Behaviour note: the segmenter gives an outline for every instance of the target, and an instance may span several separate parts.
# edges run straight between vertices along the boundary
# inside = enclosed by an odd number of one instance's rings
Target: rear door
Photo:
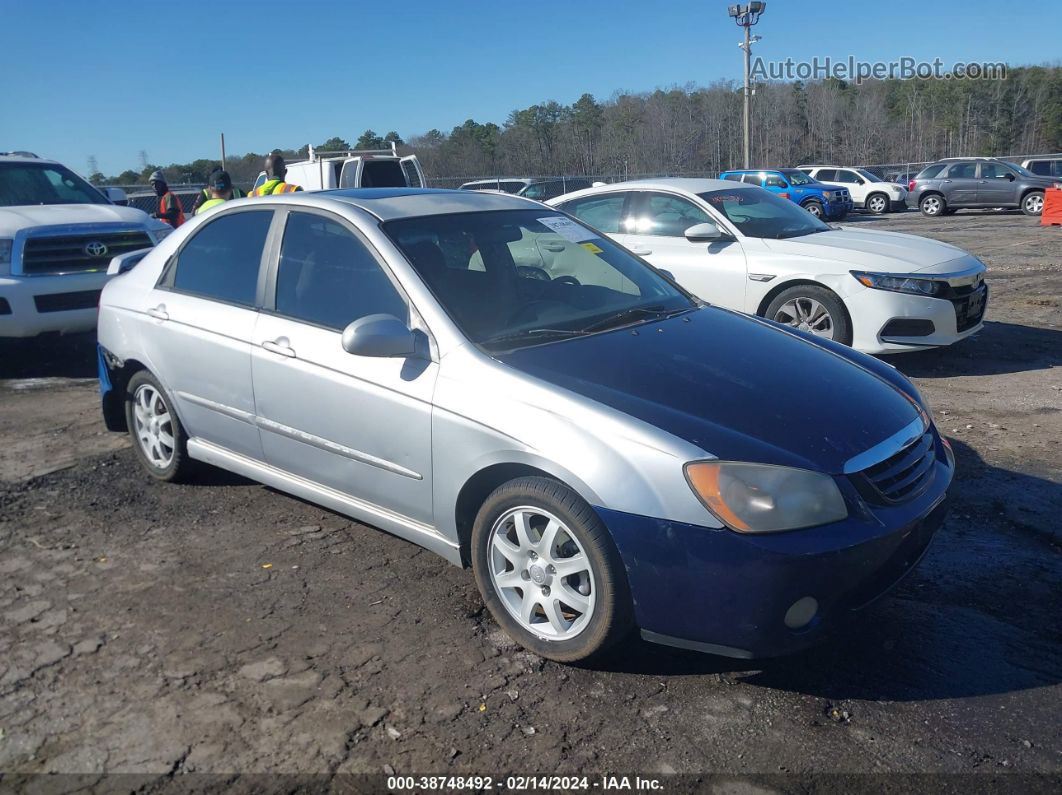
[[[950,204],[968,206],[978,203],[979,180],[977,176],[977,162],[962,162],[950,165],[942,176],[940,182],[941,188],[946,200]]]
[[[400,162],[408,187],[427,187],[427,182],[420,163],[416,155],[410,155],[401,158]]]
[[[255,416],[251,374],[251,348],[261,292],[260,273],[268,235],[275,216],[273,209],[248,209],[220,213],[201,227],[178,249],[149,298],[143,332],[147,352],[164,386],[169,390],[189,436],[203,439],[245,456],[261,460],[262,452]]]
[[[637,193],[637,204],[631,213],[637,220],[638,234],[632,236],[630,249],[646,259],[656,267],[669,271],[680,284],[704,300],[743,312],[747,278],[745,255],[740,243],[730,237],[712,242],[691,242],[684,237],[688,227],[707,222],[718,223],[708,212],[684,196],[660,192]]]
[[[432,526],[433,522],[431,492],[431,401],[439,365],[426,359],[361,357],[347,353],[341,345],[342,330],[351,322],[367,315],[385,313],[410,323],[409,304],[374,250],[348,222],[324,211],[288,211],[277,266],[270,271],[263,308],[254,332],[253,367],[254,396],[266,462],[280,469]]]

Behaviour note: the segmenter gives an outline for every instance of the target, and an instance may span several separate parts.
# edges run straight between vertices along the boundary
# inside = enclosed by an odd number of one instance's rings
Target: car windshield
[[[109,200],[98,190],[66,168],[58,164],[7,162],[0,164],[0,206],[52,205],[61,204],[110,204]]]
[[[795,169],[788,169],[780,172],[786,177],[790,184],[795,186],[813,184],[817,183],[817,180],[809,176],[803,172]]]
[[[857,169],[857,173],[862,176],[870,182],[884,182],[881,178],[871,172],[864,169]]]
[[[762,189],[750,188],[742,190],[719,190],[697,194],[718,212],[722,213],[744,236],[757,238],[782,239],[798,237],[819,232],[828,231],[830,227],[793,202]]]
[[[387,222],[382,228],[405,255],[449,315],[469,339],[492,352],[594,333],[641,321],[661,318],[696,307],[698,302],[616,244],[560,212],[541,209],[479,212],[409,218]]]

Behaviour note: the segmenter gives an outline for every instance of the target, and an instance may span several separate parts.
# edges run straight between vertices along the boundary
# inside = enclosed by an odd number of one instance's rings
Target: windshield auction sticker
[[[538,222],[549,228],[566,239],[572,242],[577,243],[598,238],[596,234],[567,218],[558,216],[538,218]]]

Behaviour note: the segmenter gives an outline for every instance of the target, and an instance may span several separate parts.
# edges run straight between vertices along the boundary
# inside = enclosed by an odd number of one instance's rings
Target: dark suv
[[[1022,167],[1009,162],[991,158],[945,159],[927,166],[910,182],[906,201],[909,207],[918,207],[925,216],[947,215],[964,208],[980,209],[989,208],[1020,208],[1026,215],[1039,216],[1043,210],[1045,188],[1050,187],[1056,180],[1034,174]]]

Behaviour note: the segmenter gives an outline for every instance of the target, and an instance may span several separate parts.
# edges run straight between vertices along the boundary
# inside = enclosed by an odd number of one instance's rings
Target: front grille
[[[97,308],[102,290],[90,290],[73,292],[39,295],[33,297],[36,308],[39,313],[45,313]]]
[[[84,234],[29,237],[25,242],[21,259],[22,274],[35,275],[99,271],[106,269],[113,256],[152,246],[152,241],[145,231],[122,231]]]
[[[931,431],[927,431],[919,438],[897,453],[857,474],[855,478],[857,486],[864,497],[877,504],[893,504],[913,499],[926,490],[932,481],[936,456],[934,438]]]
[[[987,287],[982,283],[979,287],[965,294],[950,299],[956,315],[956,326],[957,332],[962,332],[974,327],[982,320],[987,304]]]

